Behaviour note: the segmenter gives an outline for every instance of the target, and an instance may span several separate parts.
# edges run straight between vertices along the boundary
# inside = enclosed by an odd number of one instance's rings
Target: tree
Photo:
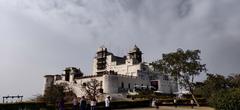
[[[101,89],[101,84],[98,80],[94,79],[91,79],[91,80],[87,82],[82,84],[83,89],[84,89],[86,94],[88,98],[93,99],[91,98],[96,98],[96,96],[98,96],[101,92],[102,87]]]
[[[213,94],[218,92],[219,91],[229,88],[229,82],[223,75],[215,74],[207,74],[207,79],[204,81],[202,86],[196,87],[194,91],[197,91],[194,93],[198,92],[197,93],[205,98],[207,98],[207,99],[211,97]]]
[[[203,83],[203,85],[199,86],[194,89],[198,94],[202,96],[208,100],[208,104],[215,108],[217,110],[238,110],[240,107],[240,97],[239,95],[240,91],[239,86],[240,88],[240,75],[238,74],[233,74],[229,76],[225,77],[223,75],[217,74],[207,74],[207,78]]]
[[[53,85],[50,87],[46,89],[44,96],[43,96],[46,102],[48,103],[55,104],[57,101],[58,100],[62,98],[74,95],[73,91],[72,90],[68,85],[67,83],[61,83],[59,84]]]
[[[240,74],[233,74],[229,76],[228,76],[227,80],[229,81],[229,86],[232,88],[240,88]]]
[[[193,85],[194,77],[202,72],[206,72],[207,71],[205,65],[206,64],[201,64],[200,61],[201,59],[199,55],[200,54],[200,50],[187,50],[185,51],[181,49],[179,49],[175,52],[170,53],[166,54],[163,54],[161,59],[150,64],[152,65],[154,69],[166,74],[169,74],[175,78],[179,83],[181,85],[187,90],[189,91],[197,105],[198,106],[199,106],[198,102],[195,97],[193,93]]]
[[[52,85],[51,87],[47,88],[45,92],[44,97],[47,102],[48,103],[55,104],[59,98],[63,98],[64,96],[64,87],[60,85]]]
[[[209,104],[212,106],[217,110],[239,110],[240,108],[240,89],[238,88],[232,88],[228,89],[219,91],[216,93],[215,92],[211,98],[210,97]]]

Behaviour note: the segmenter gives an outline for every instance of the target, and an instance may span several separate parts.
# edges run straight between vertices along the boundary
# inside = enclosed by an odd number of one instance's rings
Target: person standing
[[[194,101],[192,100],[190,100],[191,106],[193,110],[194,107]]]
[[[75,95],[72,102],[73,104],[73,110],[78,110],[78,100],[76,96]]]
[[[105,99],[105,109],[107,110],[111,110],[110,103],[110,96],[107,96]]]
[[[59,110],[65,110],[64,107],[64,99],[62,97],[58,103],[58,106]]]
[[[86,110],[86,100],[84,96],[83,95],[80,101],[80,110]]]
[[[152,98],[152,101],[151,106],[154,107],[156,106],[156,99],[154,98]]]
[[[96,110],[96,104],[97,102],[95,98],[92,98],[90,102],[91,110]]]
[[[177,101],[175,97],[173,101],[175,108],[177,108]]]

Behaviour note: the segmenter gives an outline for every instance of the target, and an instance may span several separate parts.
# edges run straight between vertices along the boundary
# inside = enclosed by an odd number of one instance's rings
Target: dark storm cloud
[[[189,49],[201,49],[203,62],[207,64],[209,72],[216,73],[227,74],[240,71],[239,66],[240,66],[239,59],[240,52],[238,48],[240,40],[240,17],[238,13],[240,10],[239,6],[240,1],[236,0],[101,0],[10,0],[0,0],[0,35],[0,48],[1,52],[0,63],[2,79],[1,80],[1,94],[15,94],[22,93],[28,97],[32,95],[40,92],[43,86],[43,76],[47,74],[52,74],[61,73],[65,66],[76,66],[81,68],[84,73],[91,74],[92,60],[98,47],[104,44],[110,50],[120,56],[125,55],[135,43],[141,48],[144,53],[144,61],[152,61],[161,58],[161,54],[174,51],[178,48]],[[201,75],[198,79],[202,79]],[[8,88],[10,86],[15,88]]]

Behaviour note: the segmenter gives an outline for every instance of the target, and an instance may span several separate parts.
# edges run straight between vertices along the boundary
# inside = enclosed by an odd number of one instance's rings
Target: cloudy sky
[[[207,64],[208,72],[215,73],[226,74],[240,72],[240,15],[239,0],[0,0],[0,79],[0,96],[9,95],[24,95],[25,99],[37,94],[41,94],[43,90],[44,80],[43,76],[47,74],[54,74],[61,73],[64,68],[70,66],[75,66],[80,68],[86,74],[91,74],[92,60],[98,47],[104,45],[111,51],[117,55],[122,56],[128,52],[136,43],[144,53],[144,61],[149,62],[161,58],[161,54],[174,51],[178,48],[189,49],[201,49],[202,62]],[[205,79],[201,75],[198,80]]]

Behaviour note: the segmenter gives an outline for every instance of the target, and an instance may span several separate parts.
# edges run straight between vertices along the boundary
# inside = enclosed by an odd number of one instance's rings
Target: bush
[[[240,88],[236,88],[234,89],[224,90],[217,93],[213,95],[212,96],[209,100],[209,104],[217,110],[240,110]]]

